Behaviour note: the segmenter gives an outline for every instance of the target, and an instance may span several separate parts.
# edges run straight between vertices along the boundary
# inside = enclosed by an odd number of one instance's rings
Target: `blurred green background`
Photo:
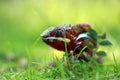
[[[31,58],[32,62],[34,62],[45,63],[53,58],[52,52],[54,54],[54,50],[50,47],[43,43],[40,37],[40,35],[43,31],[49,27],[53,26],[57,26],[63,24],[76,24],[84,22],[86,22],[90,23],[97,32],[102,33],[106,32],[108,35],[108,39],[112,40],[113,46],[113,47],[108,48],[104,48],[106,52],[107,51],[108,51],[108,55],[113,55],[109,52],[115,53],[119,58],[120,40],[120,0],[0,0],[0,60],[1,68],[6,66],[7,67],[11,67],[11,64],[18,66],[18,61],[22,58]]]

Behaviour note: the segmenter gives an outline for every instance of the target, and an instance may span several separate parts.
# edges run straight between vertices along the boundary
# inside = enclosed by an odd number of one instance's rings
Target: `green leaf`
[[[100,39],[106,39],[106,33],[102,33],[104,34],[98,35],[99,40]]]
[[[95,30],[91,29],[90,31],[89,29],[88,36],[91,38],[96,42],[97,42],[97,32]]]
[[[106,53],[107,52],[102,51],[98,51],[96,54],[98,55],[96,56],[103,57],[107,56]]]
[[[94,45],[88,41],[86,41],[86,43],[88,47],[91,51],[94,49]]]
[[[100,42],[99,43],[99,44],[105,46],[109,46],[113,44],[108,40],[104,40]]]

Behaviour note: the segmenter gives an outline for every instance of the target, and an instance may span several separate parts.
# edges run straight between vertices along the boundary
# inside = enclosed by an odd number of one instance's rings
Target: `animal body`
[[[61,51],[65,51],[65,48],[67,47],[67,50],[69,54],[70,57],[71,53],[72,51],[73,53],[74,58],[77,58],[78,55],[78,60],[82,61],[81,60],[89,61],[93,54],[93,50],[96,49],[97,49],[97,41],[94,36],[90,36],[93,34],[97,35],[90,25],[86,23],[81,23],[83,24],[70,25],[72,24],[66,24],[55,27],[51,27],[44,31],[41,35],[42,40],[48,45],[56,49]],[[65,46],[65,42],[67,46],[66,47]]]

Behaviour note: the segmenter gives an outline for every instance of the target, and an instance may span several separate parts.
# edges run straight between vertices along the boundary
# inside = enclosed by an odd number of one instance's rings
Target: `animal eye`
[[[61,31],[60,27],[58,30],[59,31]]]
[[[63,37],[64,35],[64,31],[60,29],[59,28],[57,32],[56,30],[56,37]]]

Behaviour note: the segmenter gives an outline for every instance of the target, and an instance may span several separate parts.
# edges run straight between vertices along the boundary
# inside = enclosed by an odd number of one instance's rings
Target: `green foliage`
[[[105,46],[109,46],[113,44],[107,39],[107,35],[108,34],[104,33],[103,34],[98,36],[99,42],[100,45]]]
[[[106,52],[104,51],[98,51],[96,54],[101,57],[107,56]]]
[[[108,46],[113,44],[108,40],[102,40],[99,44],[104,46]]]
[[[99,40],[100,39],[106,39],[106,33],[102,33],[104,34],[98,35]]]
[[[98,43],[97,42],[97,38],[98,38],[97,34],[98,36],[97,32],[95,30],[91,29],[88,33],[88,36],[94,40],[94,42]]]

